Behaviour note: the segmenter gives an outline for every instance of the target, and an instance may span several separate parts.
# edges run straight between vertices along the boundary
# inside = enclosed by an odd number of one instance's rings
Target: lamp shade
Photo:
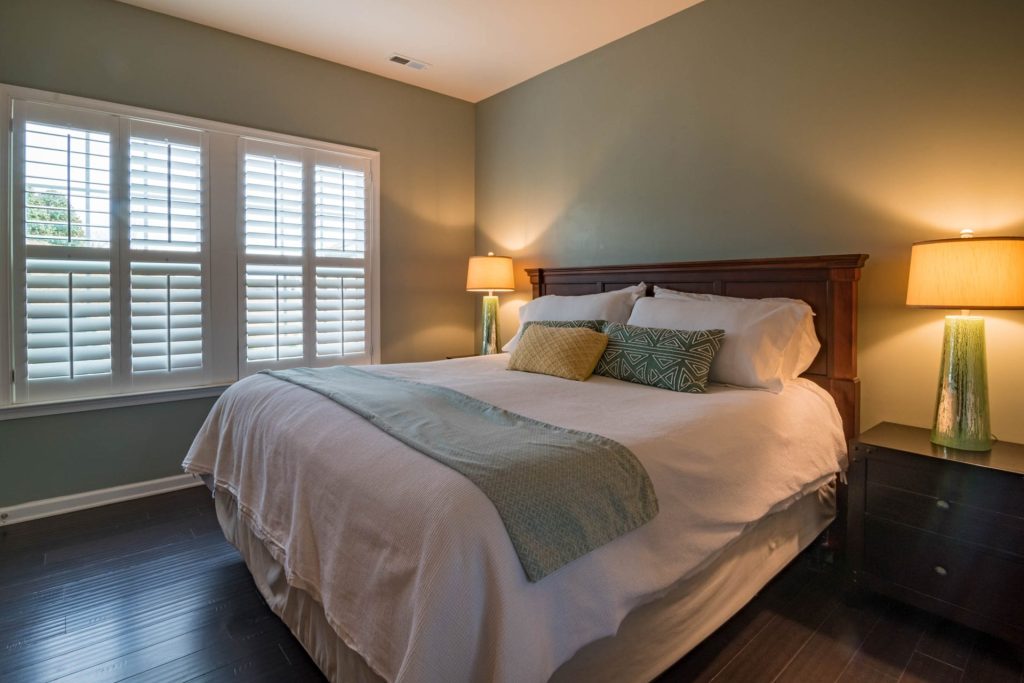
[[[512,258],[490,254],[486,256],[474,256],[469,258],[466,291],[511,291],[515,289]]]
[[[955,238],[915,243],[912,247],[910,271],[906,302],[908,306],[959,309],[991,309],[1024,308],[1024,237],[992,237],[988,238]]]

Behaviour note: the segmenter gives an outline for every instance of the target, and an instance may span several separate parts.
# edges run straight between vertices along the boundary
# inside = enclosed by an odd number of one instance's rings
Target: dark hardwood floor
[[[218,527],[209,493],[202,487],[16,525],[0,529],[0,682],[75,681],[323,681],[317,669],[287,629],[265,605],[237,552],[225,541]]]
[[[206,489],[192,489],[8,527],[0,527],[0,681],[248,681],[323,681],[321,674],[286,628],[263,603],[241,559],[220,533]],[[726,625],[661,677],[658,682],[723,681],[877,682],[904,681],[1023,683],[1021,662],[1010,648],[988,637],[879,598],[870,598],[857,607],[843,602],[838,573],[806,556],[797,561]]]

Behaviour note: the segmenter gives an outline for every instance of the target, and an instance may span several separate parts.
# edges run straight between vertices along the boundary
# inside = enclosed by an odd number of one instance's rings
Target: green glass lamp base
[[[978,316],[946,316],[941,367],[933,428],[930,441],[938,445],[964,450],[977,451],[990,451],[994,440],[991,434],[986,359],[984,319]]]
[[[483,297],[482,320],[482,325],[483,329],[481,354],[486,355],[500,353],[500,345],[498,331],[498,297],[493,295],[486,295]]]

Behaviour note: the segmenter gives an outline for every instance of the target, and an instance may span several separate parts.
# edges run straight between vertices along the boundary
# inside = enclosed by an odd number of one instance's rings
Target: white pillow
[[[642,326],[692,330],[705,329],[724,329],[725,335],[721,347],[712,364],[709,378],[712,382],[767,389],[777,393],[783,389],[785,381],[796,378],[804,334],[804,322],[811,314],[809,306],[800,302],[789,302],[724,298],[707,299],[666,296],[638,301],[627,324]]]
[[[515,347],[522,334],[523,323],[537,321],[602,320],[624,323],[629,319],[634,303],[646,294],[646,284],[641,283],[637,285],[602,293],[575,296],[547,295],[532,300],[519,309],[520,326],[515,335],[501,350],[510,353]]]
[[[794,338],[793,342],[787,350],[786,359],[783,366],[785,379],[795,379],[805,372],[815,360],[821,348],[814,326],[814,312],[804,300],[780,297],[756,299],[733,297],[704,293],[693,293],[667,289],[655,286],[654,295],[658,298],[673,298],[683,300],[717,301],[725,303],[735,303],[756,308],[766,308],[778,306],[794,306],[802,320],[800,327],[800,334]]]

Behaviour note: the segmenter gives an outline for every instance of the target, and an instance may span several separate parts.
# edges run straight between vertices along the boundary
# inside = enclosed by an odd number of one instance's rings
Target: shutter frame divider
[[[303,155],[303,334],[304,359],[307,365],[312,365],[316,355],[316,298],[315,273],[315,154],[313,150],[305,149]]]

